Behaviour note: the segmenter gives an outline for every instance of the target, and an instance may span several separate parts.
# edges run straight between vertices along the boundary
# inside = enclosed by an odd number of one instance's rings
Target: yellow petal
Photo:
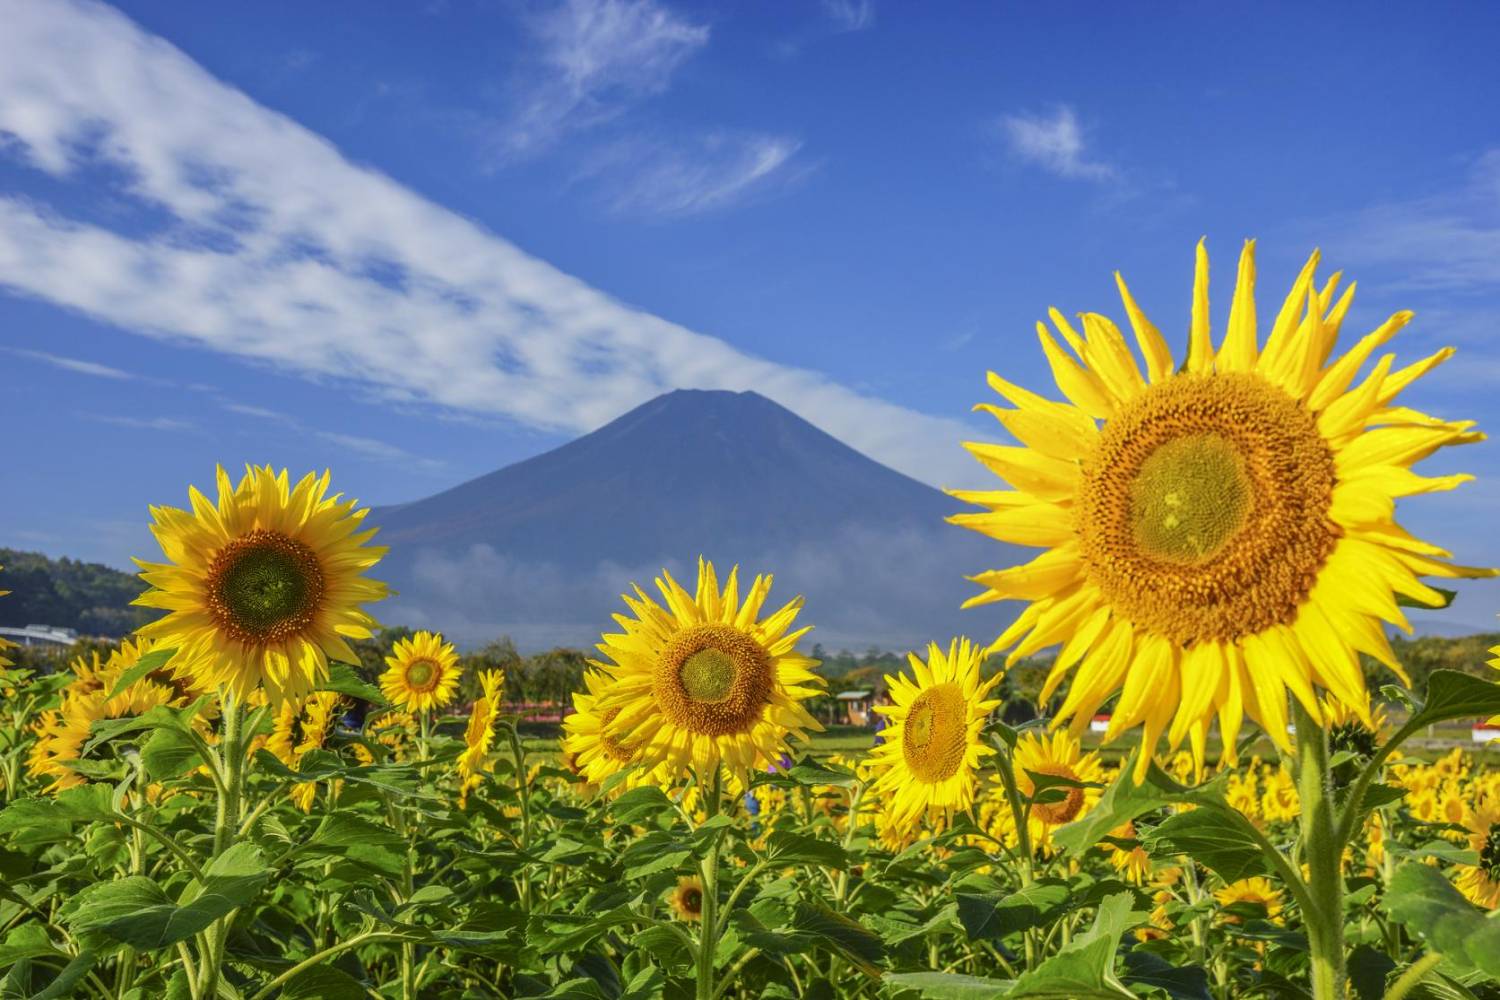
[[[1148,319],[1135,301],[1118,270],[1115,277],[1130,323],[1147,366],[1148,377],[1153,384],[1160,382],[1171,376],[1175,367],[1169,347],[1157,328]]]
[[[1248,372],[1255,369],[1258,353],[1254,292],[1255,276],[1254,254],[1255,240],[1245,240],[1240,259],[1236,285],[1230,311],[1227,330],[1216,359],[1217,371]]]
[[[1191,318],[1189,353],[1186,367],[1189,372],[1201,374],[1211,373],[1213,364],[1213,350],[1210,337],[1210,324],[1208,290],[1208,260],[1205,237],[1198,242],[1195,254],[1195,271]]]

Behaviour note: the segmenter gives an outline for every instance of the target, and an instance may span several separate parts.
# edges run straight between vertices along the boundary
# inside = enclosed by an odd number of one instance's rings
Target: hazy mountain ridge
[[[632,581],[646,585],[664,566],[690,585],[697,555],[777,576],[772,602],[806,594],[805,620],[818,626],[815,635],[827,646],[905,648],[962,632],[989,639],[1010,619],[1006,608],[993,606],[966,612],[958,607],[975,589],[963,576],[1014,562],[1025,554],[944,522],[964,506],[934,489],[875,462],[759,394],[681,389],[656,398],[598,430],[552,451],[490,473],[423,500],[371,512],[392,552],[383,569],[400,593],[390,620],[427,621],[476,640],[503,630],[528,647],[594,640],[623,606],[617,597]]]

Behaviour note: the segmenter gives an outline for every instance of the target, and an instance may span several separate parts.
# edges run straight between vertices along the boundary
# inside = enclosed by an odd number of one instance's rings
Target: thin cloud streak
[[[120,381],[137,380],[139,376],[123,370],[95,362],[51,354],[46,352],[16,348],[0,348],[7,353],[71,372]]]
[[[776,364],[617,301],[375,171],[349,163],[328,141],[215,79],[178,50],[108,8],[92,3],[0,0],[0,130],[11,134],[4,148],[61,181],[101,158],[118,169],[120,197],[133,197],[171,215],[180,229],[161,236],[116,232],[20,198],[0,196],[0,280],[13,289],[137,332],[273,363],[285,370],[374,390],[390,400],[503,416],[550,431],[586,432],[665,390],[681,387],[758,390],[875,458],[927,482],[954,484],[974,475],[958,446],[967,426],[860,395],[817,373]],[[209,245],[181,237],[183,232],[211,234]]]

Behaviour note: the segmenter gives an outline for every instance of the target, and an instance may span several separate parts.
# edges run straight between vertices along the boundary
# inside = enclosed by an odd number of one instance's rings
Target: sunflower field
[[[817,661],[800,651],[811,626],[800,599],[771,599],[772,579],[698,561],[696,579],[629,586],[555,740],[529,737],[507,700],[504,671],[485,671],[462,698],[458,651],[440,635],[423,631],[394,644],[378,677],[363,675],[352,643],[372,637],[385,588],[365,509],[331,491],[330,477],[259,467],[150,513],[161,561],[141,561],[142,605],[160,614],[123,643],[51,673],[0,663],[0,998],[552,998],[595,1000],[799,998],[1314,998],[1500,998],[1500,776],[1488,748],[1439,750],[1420,737],[1441,724],[1500,717],[1500,673],[1438,670],[1416,691],[1386,637],[1411,607],[1442,608],[1453,595],[1424,581],[1492,576],[1398,526],[1396,499],[1457,488],[1470,476],[1421,477],[1411,466],[1442,448],[1483,439],[1471,424],[1414,411],[1396,397],[1452,351],[1400,366],[1376,352],[1412,318],[1401,312],[1335,355],[1350,297],[1310,259],[1262,340],[1256,323],[1254,243],[1241,254],[1226,332],[1209,336],[1207,254],[1199,244],[1186,356],[1180,363],[1119,281],[1135,351],[1108,317],[1051,312],[1037,330],[1061,400],[988,376],[1005,405],[985,403],[1011,442],[965,444],[1003,488],[953,493],[976,508],[954,524],[1040,553],[1011,568],[956,567],[980,588],[970,603],[1021,602],[998,638],[934,640],[885,681],[890,698],[868,748],[835,755],[820,749],[813,702],[828,693]],[[1035,701],[1044,717],[1011,726],[1002,681],[1017,661],[1056,650]],[[1390,683],[1371,691],[1366,665],[1387,670]],[[1102,747],[1087,734],[1107,716]]]

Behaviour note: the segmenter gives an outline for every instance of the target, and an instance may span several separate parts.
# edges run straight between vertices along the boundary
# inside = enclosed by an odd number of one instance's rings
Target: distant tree
[[[55,560],[39,553],[0,548],[0,588],[13,592],[0,600],[0,626],[40,624],[77,629],[81,634],[121,637],[157,617],[160,611],[132,606],[131,602],[147,588],[137,576],[99,564],[64,558]]]

